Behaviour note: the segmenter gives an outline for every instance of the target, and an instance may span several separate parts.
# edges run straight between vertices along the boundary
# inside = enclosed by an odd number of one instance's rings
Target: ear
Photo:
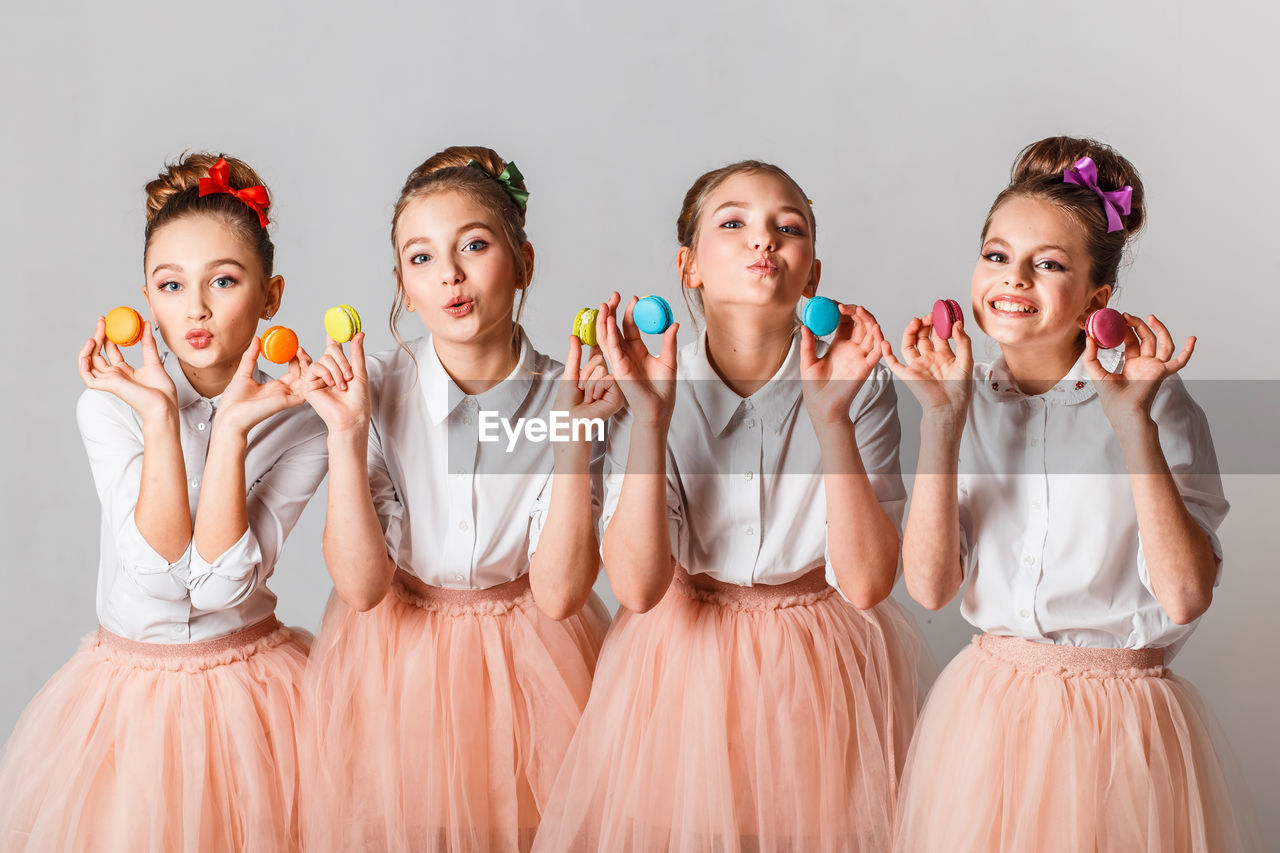
[[[802,292],[807,298],[811,298],[816,295],[821,275],[821,269],[822,265],[820,260],[815,258],[813,262],[811,278]]]
[[[1087,317],[1095,311],[1107,306],[1113,288],[1112,284],[1104,284],[1094,289],[1089,295],[1086,301],[1083,312],[1078,318],[1077,325],[1083,330],[1086,325]]]
[[[263,319],[278,313],[282,298],[285,282],[283,276],[275,275],[265,284],[266,296]]]
[[[678,249],[676,260],[681,279],[682,286],[692,289],[700,288],[703,284],[697,277],[696,257],[689,247],[683,246]]]
[[[522,290],[528,287],[531,283],[535,257],[535,253],[532,244],[526,241],[520,248],[520,252],[523,260],[526,276],[524,283],[521,285],[517,284],[517,290]]]

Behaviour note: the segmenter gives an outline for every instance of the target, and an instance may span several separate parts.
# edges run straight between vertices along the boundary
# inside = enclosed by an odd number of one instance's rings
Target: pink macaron
[[[1128,331],[1128,325],[1122,313],[1110,308],[1103,308],[1093,312],[1087,317],[1085,330],[1088,336],[1094,339],[1098,346],[1105,349],[1115,348],[1125,341]]]
[[[954,324],[963,320],[963,314],[959,303],[952,299],[939,299],[934,304],[932,312],[932,321],[933,329],[940,338],[944,340],[951,338]]]

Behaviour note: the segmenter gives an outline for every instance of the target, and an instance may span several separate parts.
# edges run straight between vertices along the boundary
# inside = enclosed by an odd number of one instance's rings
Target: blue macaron
[[[803,324],[815,335],[821,337],[832,333],[839,326],[841,315],[838,304],[831,299],[821,296],[816,296],[808,301],[803,311]]]
[[[667,301],[663,297],[651,295],[638,300],[634,307],[632,317],[637,327],[641,332],[649,334],[660,334],[665,332],[673,322],[673,313]]]

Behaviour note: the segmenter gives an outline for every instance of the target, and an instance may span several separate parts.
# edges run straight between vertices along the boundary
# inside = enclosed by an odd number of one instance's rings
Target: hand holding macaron
[[[816,297],[807,302],[801,334],[801,369],[803,398],[811,420],[815,425],[848,421],[852,401],[881,358],[882,332],[875,317],[861,305],[840,305],[823,297]],[[827,334],[834,333],[823,355],[819,357],[817,353],[818,332],[810,322],[810,308],[820,299],[835,310],[836,323],[832,325],[829,317],[822,316],[816,324],[819,330],[828,329]]]
[[[1094,336],[1094,332],[1113,341],[1116,333],[1105,331],[1096,322],[1086,338],[1083,363],[1097,392],[1104,411],[1116,429],[1148,421],[1157,388],[1167,377],[1179,371],[1188,363],[1195,348],[1196,337],[1188,337],[1181,352],[1177,354],[1171,334],[1165,325],[1152,313],[1144,320],[1126,313],[1120,315],[1125,324],[1124,356],[1114,371],[1108,371],[1101,363],[1099,357],[1099,341]],[[1090,315],[1090,319],[1101,312]]]
[[[325,422],[331,435],[367,428],[371,415],[371,405],[364,348],[365,336],[359,314],[353,306],[343,304],[330,309],[325,316],[327,339],[325,354],[311,365],[305,388],[306,399]],[[350,342],[350,357],[343,351],[343,343]]]
[[[274,414],[305,402],[304,392],[311,361],[305,350],[299,346],[296,333],[282,326],[273,326],[265,331],[260,338],[254,338],[243,355],[231,380],[222,392],[214,425],[215,430],[235,429],[245,434],[253,427]],[[289,363],[288,371],[280,377],[259,383],[256,377],[257,359],[260,354],[276,363]]]
[[[640,300],[633,296],[619,325],[616,314],[621,298],[615,291],[608,301],[598,308],[597,331],[612,374],[618,382],[625,400],[637,422],[669,424],[675,401],[676,341],[679,324],[669,322],[663,331],[662,345],[658,357],[650,354],[634,318],[635,310]],[[670,312],[669,304],[657,297],[647,297],[661,302],[653,308],[645,309],[661,312],[663,306]]]
[[[162,364],[151,327],[131,308],[116,308],[108,316],[116,315],[110,332],[125,343],[110,338],[107,316],[101,316],[97,320],[94,335],[86,341],[79,354],[79,373],[87,388],[112,393],[132,407],[145,421],[177,410],[177,394],[175,385]],[[124,358],[119,347],[137,341],[142,342],[142,365],[134,369]],[[132,327],[132,318],[137,318],[138,329]]]
[[[926,418],[940,419],[945,426],[958,430],[963,427],[973,389],[972,372],[973,368],[972,343],[964,328],[964,318],[959,303],[949,298],[936,301],[930,314],[912,319],[904,331],[902,345],[906,362],[899,362],[887,341],[882,344],[883,354],[890,369],[898,379],[902,380],[924,409]],[[953,337],[956,343],[954,352],[949,342]]]

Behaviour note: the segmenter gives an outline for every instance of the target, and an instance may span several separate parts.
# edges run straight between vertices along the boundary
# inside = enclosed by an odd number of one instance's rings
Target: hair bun
[[[1011,169],[1010,186],[1014,187],[1051,176],[1061,180],[1064,171],[1072,167],[1081,158],[1090,157],[1097,168],[1099,186],[1104,190],[1117,190],[1125,186],[1133,188],[1130,213],[1122,217],[1127,237],[1139,232],[1145,222],[1145,208],[1142,181],[1136,168],[1124,157],[1110,146],[1092,139],[1063,136],[1056,136],[1040,140],[1025,147],[1016,158]]]
[[[225,159],[229,169],[228,182],[236,190],[265,183],[250,166],[239,159],[222,154],[213,154],[206,152],[197,152],[183,155],[177,162],[167,164],[157,177],[145,185],[147,225],[151,224],[173,197],[190,192],[197,194],[200,180],[209,176],[210,170],[220,159]]]

